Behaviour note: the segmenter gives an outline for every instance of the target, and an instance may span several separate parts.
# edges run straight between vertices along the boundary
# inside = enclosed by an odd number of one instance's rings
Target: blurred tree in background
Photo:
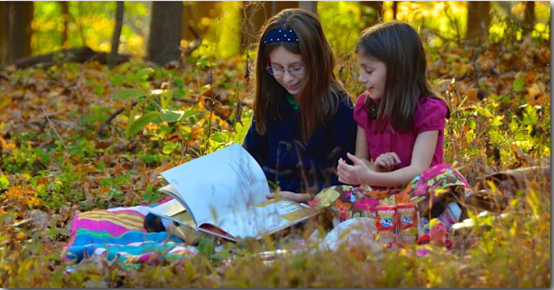
[[[494,42],[504,37],[507,30],[512,30],[516,40],[524,33],[534,33],[538,38],[549,39],[550,7],[547,1],[463,1],[457,2],[441,1],[213,1],[155,2],[138,1],[124,3],[123,23],[119,35],[119,53],[150,60],[163,65],[172,60],[181,60],[185,56],[207,56],[226,59],[243,53],[255,44],[261,26],[265,20],[281,10],[292,7],[305,7],[317,13],[321,19],[327,36],[337,52],[350,53],[361,29],[376,23],[396,19],[408,22],[425,34],[428,46],[438,47],[468,40],[489,40]],[[110,52],[113,41],[116,15],[116,2],[74,1],[57,1],[13,2],[8,1],[0,4],[2,19],[0,24],[2,56],[2,65],[23,57],[50,53],[65,49],[88,47],[97,52]]]
[[[178,60],[180,57],[180,43],[182,35],[183,11],[183,4],[180,2],[174,2],[157,1],[153,2],[148,45],[148,59],[159,64],[164,65],[173,60]]]
[[[31,22],[33,19],[33,15],[34,7],[33,2],[1,2],[0,7],[1,22],[0,24],[2,35],[0,43],[2,47],[1,61],[2,63],[11,61],[31,54],[31,34],[32,36]]]

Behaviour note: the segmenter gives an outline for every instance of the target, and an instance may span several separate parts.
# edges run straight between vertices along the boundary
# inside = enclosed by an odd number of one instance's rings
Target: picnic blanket
[[[151,208],[173,199],[169,198],[158,203],[148,206],[121,207],[104,210],[94,210],[78,213],[74,217],[72,225],[72,231],[69,243],[62,252],[62,258],[66,261],[74,261],[78,263],[88,258],[104,258],[111,263],[117,263],[121,265],[134,267],[144,264],[156,265],[164,261],[169,262],[190,259],[199,253],[198,247],[188,244],[182,239],[165,231],[161,232],[148,232],[144,227],[144,219]],[[306,248],[304,240],[293,235],[281,241],[281,246],[286,247],[287,251],[278,248],[273,251],[258,253],[262,255],[271,256],[267,253],[273,252],[278,253],[292,251],[300,251]],[[235,256],[236,249],[243,247],[235,244],[229,251],[231,256]],[[220,244],[215,247],[214,254],[224,249],[226,245]],[[72,271],[75,269],[72,265],[67,271]]]
[[[177,237],[170,235],[166,232],[147,232],[143,225],[144,219],[149,209],[169,200],[165,200],[159,203],[148,206],[120,207],[104,210],[95,210],[78,213],[74,216],[70,241],[63,251],[62,258],[67,261],[73,260],[78,263],[84,259],[95,256],[102,256],[113,262],[130,263],[158,263],[162,260],[170,262],[179,259],[186,259],[194,256],[199,252],[196,247],[185,244],[183,240]]]
[[[109,261],[124,265],[157,264],[163,261],[171,262],[177,260],[190,259],[199,253],[198,248],[188,244],[182,239],[167,232],[147,232],[143,225],[145,217],[150,209],[172,199],[168,198],[156,204],[148,206],[121,207],[104,210],[95,210],[78,213],[74,216],[70,240],[62,253],[62,258],[67,261],[74,261],[78,263],[87,258],[96,257],[105,258]],[[489,210],[493,209],[500,210],[504,209],[512,196],[481,190],[488,187],[485,181],[491,181],[496,184],[506,193],[528,188],[527,182],[531,177],[540,178],[550,178],[550,167],[531,167],[501,172],[485,177],[477,192],[483,191],[483,196],[476,194],[474,200],[466,201],[468,206]],[[292,239],[292,245],[287,245],[288,251],[297,251],[306,249],[307,245],[303,239]],[[278,250],[258,254],[268,254],[277,257],[284,251]],[[424,247],[418,250],[418,256],[429,254],[428,248]],[[225,247],[221,245],[215,248],[216,252]],[[497,198],[507,198],[499,203]],[[491,206],[501,204],[499,208]],[[426,252],[420,255],[420,250]]]

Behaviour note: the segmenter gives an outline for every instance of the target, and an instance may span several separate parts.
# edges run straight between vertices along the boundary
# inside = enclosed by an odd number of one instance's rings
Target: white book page
[[[218,224],[215,222],[232,211],[242,211],[249,206],[266,200],[265,195],[270,192],[263,170],[252,156],[240,144],[234,144],[207,155],[202,156],[163,172],[161,174],[174,188],[185,202],[197,225],[204,223]],[[226,231],[225,227],[221,228]]]
[[[175,199],[169,201],[152,208],[149,208],[149,212],[161,217],[174,221],[179,223],[188,225],[196,229],[196,225],[192,216],[187,211],[185,207]]]
[[[167,185],[159,189],[159,191],[160,191],[171,196],[175,198],[179,198],[179,196],[175,188],[170,184]]]
[[[149,212],[153,213],[159,216],[169,217],[184,211],[186,210],[184,206],[177,201],[177,200],[174,199],[169,201],[152,208],[149,208]]]
[[[286,214],[301,210],[303,208],[299,205],[285,200],[280,200],[262,207],[252,206],[242,211],[234,212],[230,212],[219,220],[215,225],[223,229],[228,233],[237,238],[253,237],[257,238],[265,234],[268,234],[285,227],[292,222],[282,217]]]
[[[187,209],[188,205],[182,198],[174,187],[170,184],[169,184],[165,186],[158,190],[174,198],[174,200],[170,201],[172,205],[171,206],[172,215],[175,215],[179,213],[178,210],[182,211],[186,210],[191,217],[193,221],[197,221],[191,211]],[[166,207],[157,210],[153,213],[160,215],[163,214],[163,211]],[[175,203],[179,203],[180,207],[176,205],[175,204]],[[167,212],[165,215],[169,215]]]

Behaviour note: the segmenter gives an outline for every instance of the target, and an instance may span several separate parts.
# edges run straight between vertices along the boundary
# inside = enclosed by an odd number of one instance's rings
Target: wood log
[[[19,69],[25,68],[41,64],[43,66],[50,66],[62,63],[74,62],[83,63],[96,60],[103,64],[108,64],[108,53],[95,51],[88,47],[82,47],[80,48],[64,49],[57,52],[41,55],[26,57],[18,59],[0,66],[0,70],[4,70],[7,66],[14,66]],[[128,61],[130,57],[129,55],[125,55],[117,54],[115,58],[115,64],[117,65]]]

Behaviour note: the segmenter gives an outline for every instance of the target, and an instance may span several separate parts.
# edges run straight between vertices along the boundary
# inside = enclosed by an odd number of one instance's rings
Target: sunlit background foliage
[[[115,12],[115,2],[79,1],[67,1],[68,15],[63,17],[61,3],[53,1],[36,1],[35,6],[32,45],[33,54],[48,53],[62,48],[88,46],[97,51],[109,52]],[[456,39],[465,37],[467,26],[467,1],[405,1],[398,4],[397,19],[408,22],[416,27],[433,31],[441,37],[435,36],[428,41],[429,46],[440,46],[444,44],[444,39]],[[196,55],[213,55],[219,59],[234,57],[240,50],[241,16],[242,2],[236,1],[216,1],[214,17],[204,17],[196,25],[199,30],[209,29],[204,38],[204,48],[197,50]],[[364,26],[362,19],[362,9],[371,9],[360,5],[358,1],[319,1],[318,10],[325,32],[334,48],[339,52],[352,51],[357,37]],[[138,56],[144,56],[148,33],[151,2],[145,1],[125,1],[124,22],[119,53],[128,53]],[[493,19],[489,32],[491,41],[495,42],[503,38],[509,23],[506,13],[506,9],[519,18],[525,7],[523,3],[511,1],[508,8],[499,7],[498,2],[492,2]],[[536,38],[549,39],[549,28],[550,8],[548,2],[537,2],[535,10],[537,22],[533,33]],[[384,1],[383,21],[392,20],[392,1]],[[68,37],[66,44],[62,44],[64,22],[67,22]],[[522,29],[518,28],[517,37],[520,41]],[[194,5],[200,4],[188,1]]]

